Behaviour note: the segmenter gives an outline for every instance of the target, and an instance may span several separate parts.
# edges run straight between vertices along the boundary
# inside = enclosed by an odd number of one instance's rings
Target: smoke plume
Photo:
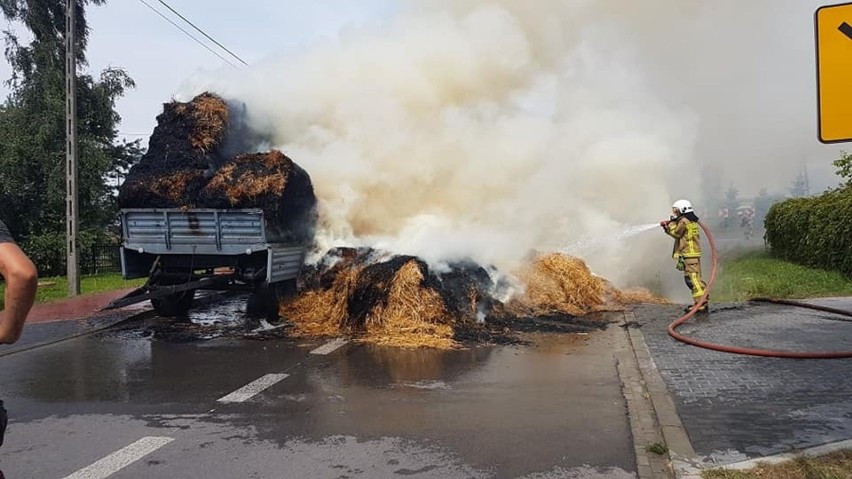
[[[185,97],[208,89],[246,104],[249,125],[268,140],[268,146],[279,147],[311,173],[322,210],[321,242],[326,246],[365,244],[422,257],[432,263],[461,257],[512,269],[534,250],[557,250],[589,236],[606,238],[631,225],[645,224],[667,215],[672,201],[683,196],[700,203],[703,172],[712,167],[722,171],[747,157],[767,165],[766,144],[749,144],[792,127],[775,121],[766,129],[737,103],[755,94],[763,105],[782,88],[765,90],[755,69],[771,75],[780,58],[758,57],[727,35],[732,32],[742,41],[751,27],[770,32],[759,44],[782,38],[780,27],[789,21],[792,1],[750,2],[554,0],[443,0],[405,3],[395,17],[376,27],[344,31],[337,40],[315,45],[302,54],[272,57],[244,72],[199,75],[186,83]],[[669,241],[648,233],[622,242],[605,242],[586,258],[595,271],[619,283],[642,281],[661,264],[667,268]],[[754,121],[750,136],[739,131],[746,121]],[[729,95],[728,112],[717,103]],[[728,159],[735,146],[745,150]]]

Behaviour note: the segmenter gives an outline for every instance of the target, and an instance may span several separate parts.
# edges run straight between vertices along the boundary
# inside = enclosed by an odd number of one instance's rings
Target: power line
[[[221,55],[206,44],[190,33],[159,11],[153,7],[148,3],[144,0],[138,0],[143,4],[177,28],[196,42],[215,55],[223,61],[235,68],[239,68],[237,66]]]
[[[195,25],[185,17],[178,12],[163,0],[158,0],[159,2],[188,24],[207,38],[246,66],[249,64],[243,60],[209,35],[205,32]]]

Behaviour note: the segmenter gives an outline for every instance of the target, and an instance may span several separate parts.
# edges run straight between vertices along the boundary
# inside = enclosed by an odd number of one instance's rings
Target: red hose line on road
[[[807,359],[827,359],[852,358],[852,351],[824,352],[803,352],[756,349],[717,344],[698,340],[678,333],[676,329],[692,317],[701,306],[706,302],[716,278],[718,266],[717,247],[712,234],[704,223],[698,222],[710,243],[712,258],[712,271],[708,281],[705,296],[686,313],[668,326],[668,334],[676,340],[701,348],[730,353],[755,356],[782,358]],[[832,308],[785,300],[761,299],[755,301],[761,301],[795,306],[852,317],[852,313]]]

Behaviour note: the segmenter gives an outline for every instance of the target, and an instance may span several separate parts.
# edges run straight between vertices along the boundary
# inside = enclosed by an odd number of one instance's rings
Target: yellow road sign
[[[819,140],[824,143],[852,141],[852,3],[824,6],[818,9],[815,14],[818,101],[818,126]]]

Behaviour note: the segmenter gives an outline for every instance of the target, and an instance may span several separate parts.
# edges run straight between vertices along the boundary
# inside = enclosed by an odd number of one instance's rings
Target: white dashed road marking
[[[219,399],[218,402],[225,403],[230,403],[243,402],[249,399],[284,379],[290,375],[282,372],[281,374],[268,374],[227,395]]]
[[[143,437],[143,438],[68,476],[63,479],[100,479],[105,478],[169,443],[175,439],[168,437]]]
[[[311,351],[310,354],[321,355],[326,355],[331,353],[335,351],[345,345],[350,341],[344,338],[337,338]]]

